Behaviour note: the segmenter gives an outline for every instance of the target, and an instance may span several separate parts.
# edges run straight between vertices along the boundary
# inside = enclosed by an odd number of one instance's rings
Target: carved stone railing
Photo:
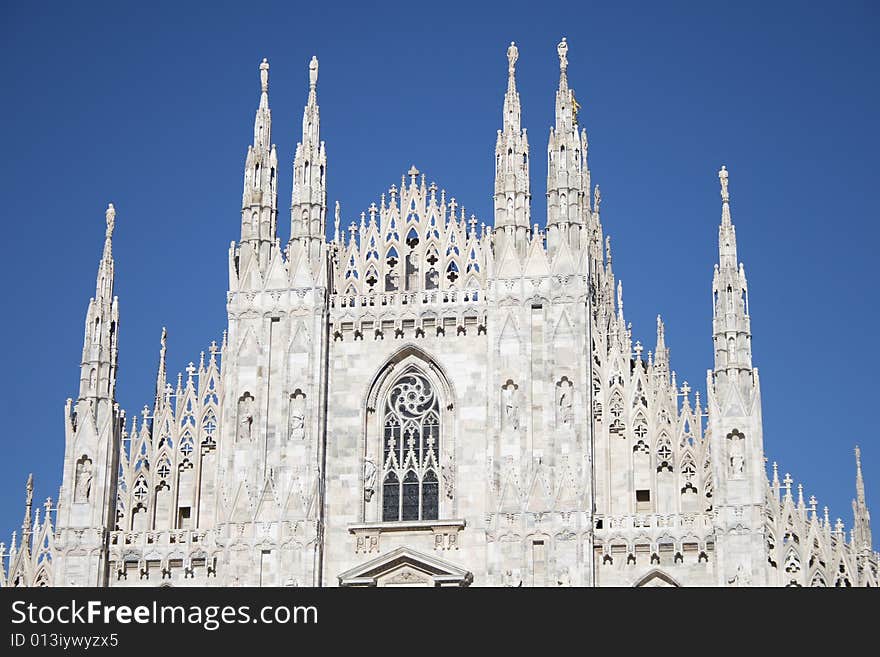
[[[459,290],[454,289],[446,290],[402,291],[379,292],[363,295],[331,294],[330,299],[331,308],[400,307],[421,304],[433,304],[456,303],[476,304],[484,301],[484,291],[477,288]]]
[[[355,536],[355,553],[380,553],[380,536],[384,533],[433,533],[433,541],[434,549],[439,551],[452,550],[457,550],[459,546],[458,535],[466,526],[466,520],[435,520],[388,522],[375,522],[349,525],[348,531]]]

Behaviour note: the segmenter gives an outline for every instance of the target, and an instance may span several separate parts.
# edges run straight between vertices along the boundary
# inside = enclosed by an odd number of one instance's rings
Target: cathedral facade
[[[769,475],[763,453],[760,376],[752,361],[747,280],[737,252],[726,168],[719,172],[721,207],[718,260],[712,277],[714,364],[707,373],[705,396],[676,381],[659,316],[654,346],[633,342],[600,216],[601,196],[588,167],[588,142],[568,75],[568,43],[558,43],[559,81],[547,150],[547,225],[531,225],[530,149],[515,81],[516,45],[508,49],[508,79],[495,151],[494,222],[485,225],[413,166],[353,223],[342,226],[340,207],[327,207],[328,153],[320,131],[316,57],[310,62],[308,98],[294,158],[289,243],[278,238],[278,156],[271,140],[267,61],[260,65],[261,94],[245,163],[239,240],[229,247],[228,328],[175,380],[165,373],[166,333],[162,332],[155,399],[130,416],[115,401],[120,310],[114,287],[113,235],[117,213],[110,204],[95,296],[88,304],[78,395],[66,404],[63,481],[58,500],[35,505],[29,479],[23,528],[0,554],[0,583],[11,586],[747,586],[861,586],[878,584],[878,556],[872,542],[858,450],[853,528],[847,532],[773,464]]]

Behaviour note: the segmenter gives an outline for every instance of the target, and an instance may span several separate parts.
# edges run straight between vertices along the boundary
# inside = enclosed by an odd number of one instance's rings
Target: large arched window
[[[396,380],[390,388],[384,401],[382,475],[382,521],[397,521],[437,520],[439,516],[439,497],[440,409],[436,392],[428,379],[419,372],[411,370]]]

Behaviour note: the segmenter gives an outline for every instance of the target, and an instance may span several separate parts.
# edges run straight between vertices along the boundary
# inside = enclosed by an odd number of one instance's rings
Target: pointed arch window
[[[437,395],[430,381],[417,371],[410,371],[401,376],[390,388],[384,403],[382,521],[403,521],[436,520],[439,516],[439,497],[438,456],[440,448],[440,409]]]

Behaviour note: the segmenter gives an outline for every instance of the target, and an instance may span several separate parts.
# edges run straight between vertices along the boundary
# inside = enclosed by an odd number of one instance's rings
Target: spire
[[[861,453],[858,444],[855,448],[856,466],[856,480],[857,500],[859,504],[865,504],[865,491],[861,465]]]
[[[726,166],[722,166],[718,174],[720,184],[722,204],[722,213],[721,224],[719,230],[719,254],[720,266],[722,269],[729,268],[736,269],[737,265],[736,238],[735,229],[732,223],[729,203],[730,199],[729,195],[728,184],[729,175]]]
[[[33,498],[33,474],[30,473],[27,480],[26,487],[25,511],[22,527],[22,548],[26,549],[29,544],[29,540],[28,539],[31,533],[32,504]]]
[[[518,59],[518,49],[514,42],[512,41],[507,51],[508,67],[508,83],[507,90],[505,94],[504,105],[503,132],[519,133],[521,129],[521,112],[519,95],[516,88],[515,73],[515,65]]]
[[[326,193],[326,172],[327,162],[325,146],[320,137],[320,114],[317,100],[318,58],[313,56],[309,65],[309,88],[308,99],[303,115],[301,141],[297,143],[293,167],[293,186],[291,204],[291,244],[296,242],[299,250],[305,252],[312,261],[316,263],[321,247],[325,241]]]
[[[663,376],[664,383],[668,374],[669,360],[669,350],[666,345],[665,340],[665,326],[659,313],[657,319],[657,333],[655,353],[655,372]]]
[[[253,144],[249,145],[246,157],[243,187],[241,225],[241,247],[239,268],[241,272],[254,257],[258,259],[262,270],[268,263],[270,249],[276,238],[277,210],[277,155],[275,147],[271,142],[271,114],[268,97],[269,81],[269,62],[264,58],[259,67],[261,94],[254,121]]]
[[[713,282],[713,328],[715,352],[715,371],[726,370],[750,370],[752,366],[751,359],[751,346],[750,319],[748,313],[748,290],[744,268],[741,264],[737,265],[736,235],[730,212],[730,197],[728,187],[729,173],[724,165],[718,173],[722,203],[722,214],[719,229],[719,262],[715,267]]]
[[[164,326],[161,333],[159,362],[156,385],[154,409],[154,415],[157,415],[163,404],[165,395],[165,389],[167,381],[166,363],[167,331]]]
[[[105,212],[106,229],[102,257],[100,261],[96,278],[96,294],[89,302],[84,335],[79,399],[100,397],[114,398],[117,354],[118,300],[113,296],[114,282],[114,261],[112,253],[112,239],[115,226],[116,212],[114,206],[111,202]]]
[[[496,233],[495,247],[498,254],[503,251],[506,241],[513,241],[520,255],[525,253],[530,220],[529,146],[526,131],[521,128],[521,107],[515,79],[515,65],[520,55],[514,41],[507,49],[508,71],[508,84],[504,99],[503,118],[503,129],[498,131],[496,143],[494,208]]]
[[[547,215],[548,237],[548,247],[552,252],[561,240],[568,240],[574,250],[587,245],[586,237],[581,238],[580,231],[591,223],[590,195],[591,191],[590,175],[587,162],[587,138],[585,129],[579,132],[577,117],[579,107],[573,90],[569,86],[567,74],[569,45],[564,37],[557,47],[560,65],[560,76],[555,108],[555,125],[551,128],[548,143]]]
[[[856,548],[860,550],[865,550],[869,552],[872,550],[872,539],[870,525],[870,515],[866,504],[865,489],[861,465],[861,454],[859,446],[855,446],[856,468],[856,487],[857,497],[852,503],[853,507],[854,517],[853,540]]]

